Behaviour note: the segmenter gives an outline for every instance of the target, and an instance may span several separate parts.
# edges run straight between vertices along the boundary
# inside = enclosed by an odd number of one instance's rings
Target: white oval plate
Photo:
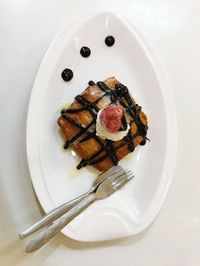
[[[63,229],[63,233],[74,239],[84,241],[92,241],[109,240],[133,235],[142,231],[150,224],[157,214],[165,197],[173,173],[176,156],[176,135],[177,137],[175,111],[171,89],[157,57],[151,47],[142,35],[122,18],[112,13],[106,12],[90,12],[68,23],[59,33],[47,52],[39,69],[33,88],[29,106],[27,125],[27,156],[33,185],[40,203],[46,212],[58,205],[75,197],[89,189],[97,173],[89,167],[81,170],[76,170],[77,158],[72,152],[63,150],[64,141],[61,137],[57,124],[57,119],[65,102],[69,103],[86,87],[89,80],[103,80],[113,75],[128,87],[132,94],[147,113],[149,117],[149,126],[148,137],[152,140],[143,147],[138,147],[135,152],[120,162],[121,165],[132,169],[135,174],[135,179],[130,184],[107,199],[97,202],[92,205],[67,226]],[[60,76],[62,71],[65,67],[73,69],[74,77],[69,83],[64,82]],[[91,55],[88,59],[81,57],[79,51],[82,46],[88,46],[91,50]],[[106,47],[104,40],[107,35],[113,35],[116,40],[114,47]]]

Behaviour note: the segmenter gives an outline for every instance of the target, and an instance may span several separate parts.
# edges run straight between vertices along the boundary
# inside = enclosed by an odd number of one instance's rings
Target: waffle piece
[[[135,149],[136,145],[145,145],[147,137],[146,136],[148,127],[147,118],[141,107],[137,104],[135,102],[127,88],[113,77],[111,77],[102,82],[97,82],[96,84],[92,81],[89,82],[89,86],[84,90],[82,94],[76,96],[73,102],[68,109],[61,111],[61,115],[58,120],[58,124],[67,139],[64,148],[67,149],[71,144],[77,153],[82,159],[77,168],[79,169],[87,165],[92,165],[100,171],[105,171],[114,165],[117,165],[120,160]],[[97,113],[102,109],[113,103],[122,106],[124,110],[127,122],[130,126],[128,133],[122,140],[117,141],[113,141],[106,139],[104,140],[96,135],[96,125]]]

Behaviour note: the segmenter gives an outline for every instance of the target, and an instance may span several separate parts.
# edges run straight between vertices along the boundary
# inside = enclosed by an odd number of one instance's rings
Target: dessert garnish
[[[115,41],[115,38],[112,36],[107,36],[105,39],[105,44],[110,47],[114,45]]]
[[[65,68],[61,74],[62,77],[64,81],[70,81],[73,77],[73,71],[71,69],[67,68],[66,69]]]
[[[108,139],[113,141],[117,141],[122,139],[125,135],[126,136],[130,127],[126,122],[125,113],[122,107],[118,105],[112,104],[107,107],[99,111],[97,116],[96,129],[96,134],[103,139]]]
[[[73,78],[73,71],[71,69],[67,68],[62,71],[61,75],[64,81],[68,82],[69,81]],[[90,48],[89,48],[85,46],[84,46],[80,49],[80,53],[82,57],[86,58],[90,56],[91,52]],[[109,45],[109,47],[114,45],[115,41],[114,37],[112,36],[108,36],[105,38],[105,42],[108,47]]]
[[[80,51],[80,54],[84,57],[86,58],[90,56],[91,52],[89,48],[85,46],[83,46]]]

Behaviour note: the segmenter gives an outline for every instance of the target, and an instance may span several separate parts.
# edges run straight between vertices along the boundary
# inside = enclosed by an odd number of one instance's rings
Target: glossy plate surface
[[[107,199],[97,202],[92,205],[64,229],[63,233],[72,238],[83,241],[97,241],[114,239],[133,235],[142,231],[150,224],[157,214],[166,195],[173,172],[176,158],[176,138],[177,134],[175,112],[171,90],[160,62],[149,44],[139,32],[122,18],[112,13],[104,12],[93,12],[81,16],[65,26],[59,33],[47,52],[42,62],[35,81],[30,101],[27,124],[27,153],[30,171],[35,191],[41,204],[46,212],[58,205],[87,191],[98,173],[90,167],[77,171],[76,166],[79,160],[72,152],[63,150],[64,140],[59,133],[57,122],[61,109],[73,101],[74,96],[78,94],[86,87],[89,80],[99,81],[114,76],[128,87],[138,103],[149,116],[149,127],[148,136],[151,141],[144,146],[136,148],[135,152],[120,162],[120,165],[133,169],[136,177],[130,184]],[[64,68],[73,69],[74,77],[68,84],[62,80],[61,74]],[[91,56],[87,58],[82,58],[79,52],[82,46],[88,46],[91,50]],[[113,35],[116,41],[113,47],[106,47],[104,40],[107,35]]]

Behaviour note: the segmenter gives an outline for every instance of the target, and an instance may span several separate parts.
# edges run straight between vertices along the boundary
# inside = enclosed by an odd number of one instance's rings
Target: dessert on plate
[[[88,84],[88,87],[79,95],[76,96],[73,102],[68,109],[63,109],[57,123],[66,137],[66,142],[63,148],[67,149],[71,144],[75,151],[82,159],[77,167],[79,169],[87,165],[91,165],[100,171],[105,171],[114,165],[117,165],[119,161],[131,152],[133,152],[137,145],[145,145],[148,126],[147,117],[140,106],[135,101],[131,95],[127,87],[122,84],[114,77],[110,77],[103,81],[95,83],[91,80]]]

